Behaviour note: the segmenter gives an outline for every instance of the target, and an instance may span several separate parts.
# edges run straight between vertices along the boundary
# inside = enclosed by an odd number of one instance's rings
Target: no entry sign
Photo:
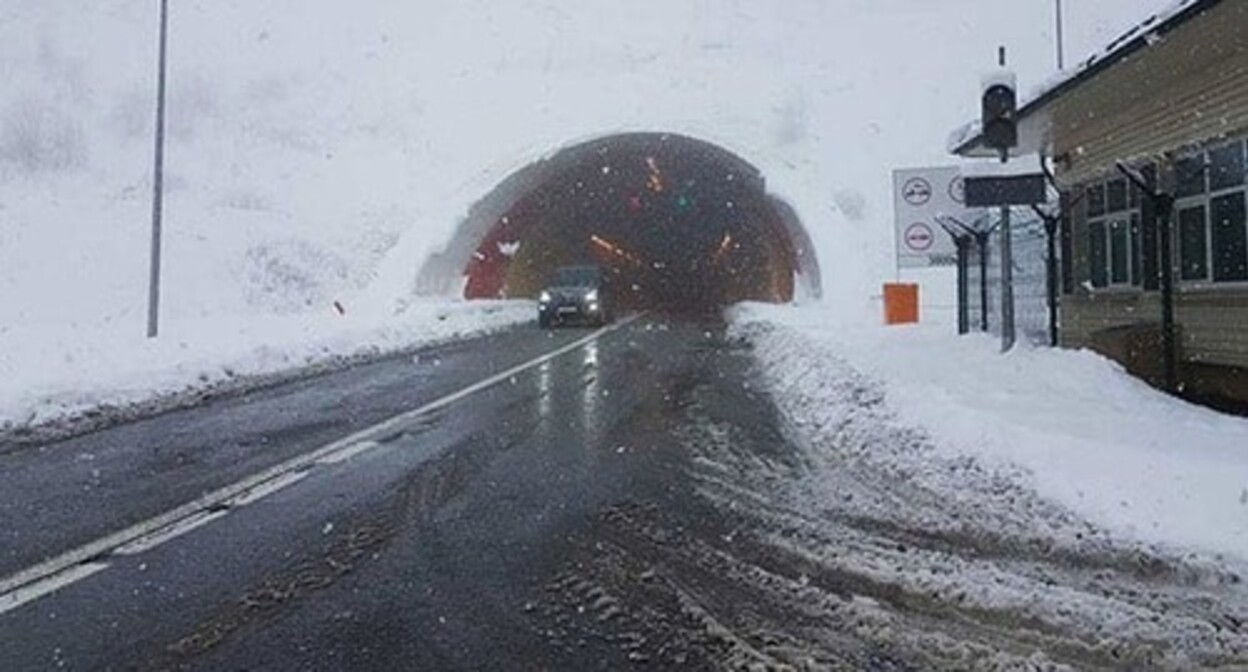
[[[911,251],[918,253],[925,253],[932,248],[935,242],[935,237],[934,232],[926,223],[919,222],[910,225],[905,231],[903,238],[904,245]]]

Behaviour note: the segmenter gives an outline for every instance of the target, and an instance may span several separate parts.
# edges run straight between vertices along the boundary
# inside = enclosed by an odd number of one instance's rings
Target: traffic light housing
[[[986,86],[982,98],[982,133],[987,146],[1005,151],[1018,145],[1018,134],[1016,120],[1016,91],[1010,83],[996,82]]]

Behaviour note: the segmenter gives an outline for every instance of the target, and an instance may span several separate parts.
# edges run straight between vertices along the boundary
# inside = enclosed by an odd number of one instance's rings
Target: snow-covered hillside
[[[794,204],[819,247],[828,299],[839,309],[862,311],[877,282],[891,274],[888,175],[895,165],[946,161],[942,139],[974,109],[975,68],[991,57],[998,40],[1010,44],[1024,79],[1039,80],[1050,67],[1047,7],[1007,8],[986,0],[908,1],[643,0],[631,3],[475,0],[407,3],[373,0],[349,3],[278,0],[172,1],[165,314],[170,319],[322,309],[334,299],[387,311],[405,295],[422,260],[443,244],[469,206],[512,171],[571,142],[623,130],[671,130],[718,143],[760,166],[774,191]],[[11,0],[0,5],[0,282],[4,325],[86,326],[121,321],[141,330],[145,293],[156,16],[152,0]],[[1135,1],[1114,0],[1071,10],[1094,22],[1072,29],[1072,43],[1095,43],[1106,25],[1126,24],[1142,10]]]

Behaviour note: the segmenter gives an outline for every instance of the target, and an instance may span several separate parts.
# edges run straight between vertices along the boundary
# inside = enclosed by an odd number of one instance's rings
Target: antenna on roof
[[[1063,38],[1064,26],[1062,0],[1055,0],[1056,6],[1056,47],[1057,65],[1058,71],[1064,70],[1064,49]]]
[[[998,65],[1003,68],[1006,66],[1006,47],[1003,45],[998,47]]]

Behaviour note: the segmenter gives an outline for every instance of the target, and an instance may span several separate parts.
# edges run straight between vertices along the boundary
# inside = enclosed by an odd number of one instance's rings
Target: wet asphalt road
[[[748,336],[728,337],[722,322],[644,316],[605,333],[525,327],[214,401],[41,447],[0,446],[0,670],[620,670],[1129,670],[1248,669],[1248,593],[1239,573],[1217,561],[1115,539],[1014,482],[927,450],[921,430],[898,424],[872,382],[833,362],[809,368],[838,397],[812,405],[766,366],[783,352],[750,349]],[[85,544],[327,445],[346,448],[203,511],[178,531],[80,556],[44,581],[11,592],[13,573],[42,566]],[[916,478],[895,456],[913,453],[939,480]],[[404,412],[404,419],[375,433],[376,445],[358,443],[360,433]],[[468,396],[454,393],[490,378],[498,381]],[[409,412],[450,396],[454,400],[418,415]]]
[[[731,525],[695,495],[682,433],[692,404],[751,431],[761,452],[786,453],[767,401],[750,390],[748,358],[725,342],[721,324],[645,317],[407,424],[379,446],[340,463],[316,466],[297,482],[255,502],[221,511],[202,527],[150,549],[98,558],[100,571],[0,616],[3,669],[619,669],[655,656],[622,639],[610,598],[567,579],[584,558],[610,553],[614,543],[602,526],[630,510],[680,514],[679,529],[699,528],[712,538],[731,533]],[[46,445],[0,453],[0,577],[176,506],[204,493],[584,337],[590,331],[520,329],[316,377]],[[668,649],[670,666],[699,667],[688,646]]]

